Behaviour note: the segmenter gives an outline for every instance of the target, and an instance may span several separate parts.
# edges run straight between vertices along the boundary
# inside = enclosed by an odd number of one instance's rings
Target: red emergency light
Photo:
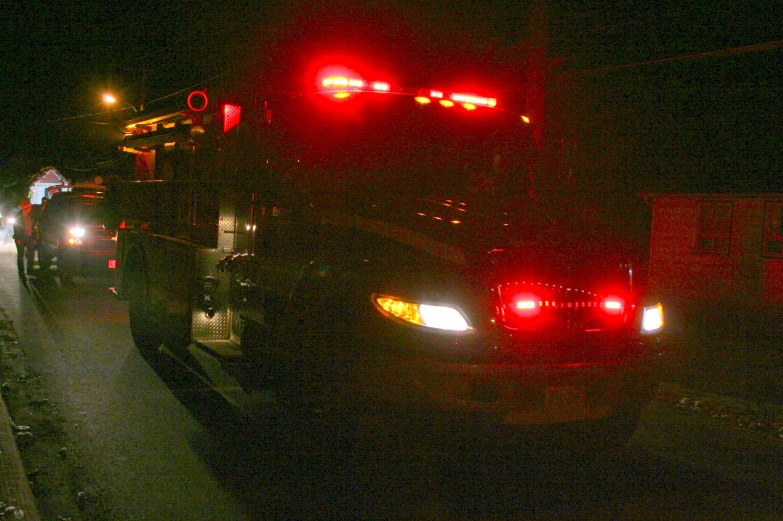
[[[324,77],[321,81],[321,90],[328,92],[332,92],[334,97],[338,99],[343,99],[349,97],[352,92],[388,92],[392,89],[390,83],[381,81],[373,81],[369,82],[360,78],[340,75]]]
[[[420,105],[426,105],[432,102],[432,100],[437,100],[440,105],[447,108],[451,108],[458,104],[462,106],[465,110],[473,111],[480,107],[493,108],[497,106],[497,99],[464,93],[454,93],[446,94],[442,91],[438,90],[428,90],[420,93],[415,99]]]
[[[497,101],[495,98],[490,98],[478,96],[472,94],[454,93],[449,98],[456,103],[467,104],[477,106],[482,106],[492,108],[496,107]]]
[[[229,104],[225,104],[222,111],[223,119],[223,132],[226,133],[238,124],[240,120],[241,111],[241,107],[236,105]]]

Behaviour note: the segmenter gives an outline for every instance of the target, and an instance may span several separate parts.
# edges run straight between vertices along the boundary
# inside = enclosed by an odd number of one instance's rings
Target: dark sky
[[[291,41],[313,53],[323,49],[359,54],[409,81],[455,80],[460,74],[485,77],[491,88],[510,94],[522,88],[531,3],[460,0],[412,3],[388,1],[360,4],[319,1],[123,2],[49,0],[14,8],[0,7],[0,29],[3,35],[0,77],[0,169],[23,157],[27,164],[85,171],[102,159],[109,116],[100,101],[101,91],[111,89],[118,98],[137,107],[143,97],[148,111],[218,76],[237,71],[268,78],[296,61]],[[576,175],[605,191],[666,191],[689,190],[782,191],[781,134],[783,59],[783,20],[780,2],[682,2],[548,0],[547,124],[576,139]]]

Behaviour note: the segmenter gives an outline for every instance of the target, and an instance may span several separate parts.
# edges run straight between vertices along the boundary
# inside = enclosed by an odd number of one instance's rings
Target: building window
[[[783,257],[783,202],[767,202],[765,212],[765,227],[764,254],[768,256],[779,257]]]
[[[701,203],[699,206],[699,218],[696,241],[696,251],[700,253],[728,254],[729,250],[731,230],[732,207],[731,203]]]

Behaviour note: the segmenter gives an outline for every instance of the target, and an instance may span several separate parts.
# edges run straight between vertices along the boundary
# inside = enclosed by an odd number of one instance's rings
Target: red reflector
[[[108,269],[116,269],[117,267],[117,260],[115,259],[111,259],[109,260],[108,261]]]
[[[224,133],[228,132],[231,128],[235,127],[239,123],[241,111],[241,107],[236,105],[226,104],[223,109],[223,131]]]

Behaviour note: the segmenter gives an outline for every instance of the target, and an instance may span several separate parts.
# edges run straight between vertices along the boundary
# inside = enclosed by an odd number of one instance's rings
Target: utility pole
[[[530,118],[532,129],[538,148],[542,148],[543,130],[546,123],[545,118],[545,98],[546,74],[548,55],[547,47],[548,43],[548,6],[546,0],[532,0],[529,34],[529,39],[526,64],[526,115]]]
[[[146,77],[146,68],[142,65],[141,76],[141,95],[139,112],[144,112],[144,108],[146,92],[145,93]]]

